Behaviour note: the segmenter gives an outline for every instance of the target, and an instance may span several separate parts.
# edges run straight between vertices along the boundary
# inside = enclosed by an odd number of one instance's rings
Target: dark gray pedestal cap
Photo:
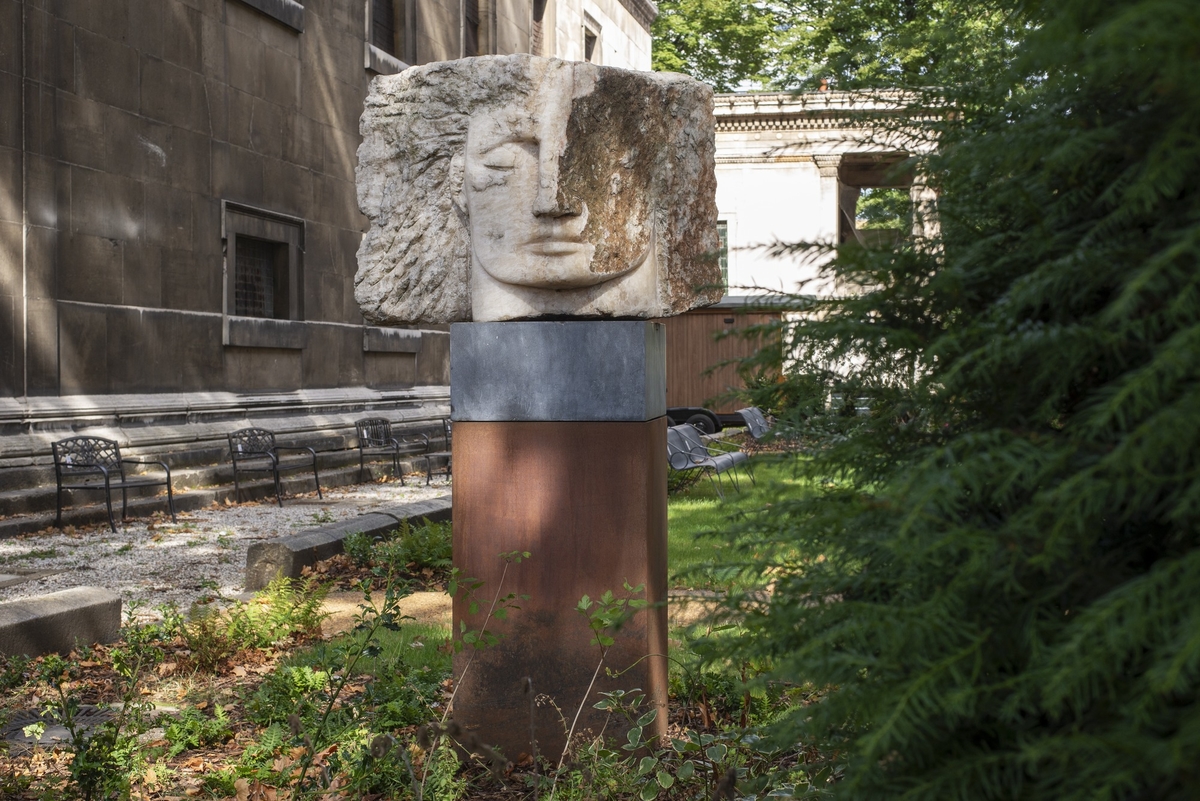
[[[665,329],[662,324],[644,321],[593,321],[462,323],[451,325],[451,418],[456,421],[646,421],[665,415]]]

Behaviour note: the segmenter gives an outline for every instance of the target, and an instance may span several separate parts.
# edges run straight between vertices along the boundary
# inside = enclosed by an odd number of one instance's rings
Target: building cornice
[[[651,0],[619,0],[620,3],[646,31],[650,31],[652,24],[658,14],[657,4]]]
[[[867,119],[921,117],[920,113],[914,114],[914,107],[919,99],[915,94],[898,91],[876,92],[827,92],[794,93],[763,92],[719,94],[713,99],[716,131],[775,131],[836,129],[862,125]]]

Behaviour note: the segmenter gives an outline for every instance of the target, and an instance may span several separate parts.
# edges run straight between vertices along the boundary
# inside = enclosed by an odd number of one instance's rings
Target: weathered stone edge
[[[104,588],[84,586],[0,603],[0,654],[36,656],[51,652],[68,653],[78,644],[112,643],[119,637],[122,601],[118,595]]]
[[[304,568],[342,552],[344,539],[352,533],[362,533],[371,536],[382,535],[397,528],[403,520],[416,521],[424,518],[434,522],[450,520],[452,511],[451,496],[446,495],[352,518],[347,520],[264,542],[252,543],[247,552],[244,589],[251,591],[262,589],[277,577],[298,578]]]

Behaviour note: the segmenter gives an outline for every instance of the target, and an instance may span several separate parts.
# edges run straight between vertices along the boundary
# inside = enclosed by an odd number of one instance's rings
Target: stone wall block
[[[142,56],[141,113],[161,122],[208,134],[210,128],[203,76],[198,73],[157,58]]]
[[[264,88],[264,68],[263,64],[265,45],[256,38],[231,26],[225,28],[228,85],[256,96],[262,96]],[[229,3],[231,12],[236,8],[241,8],[235,3]],[[232,21],[237,15],[231,13],[228,18]]]
[[[52,300],[55,296],[57,282],[59,235],[57,230],[39,226],[30,226],[28,233],[26,256],[26,286],[28,297],[45,300]],[[18,260],[20,251],[19,244],[15,252]]]
[[[71,207],[70,228],[75,232],[120,240],[139,237],[143,218],[144,187],[141,182],[118,174],[73,167],[71,179]],[[66,226],[60,219],[60,229]]]
[[[268,157],[264,162],[264,187],[263,204],[274,210],[304,218],[309,219],[325,204],[314,203],[312,173],[307,169],[287,161]]]
[[[52,395],[60,393],[60,376],[58,323],[59,305],[56,300],[35,298],[28,301],[27,331],[27,355],[28,395]]]
[[[194,72],[202,72],[204,63],[203,46],[203,33],[205,21],[200,11],[179,2],[161,4],[159,0],[151,0],[152,3],[160,3],[163,7],[164,22],[160,32],[163,40],[162,53],[164,58]]]
[[[297,57],[268,46],[263,54],[265,73],[264,78],[265,98],[278,105],[287,108],[299,108],[300,63]]]
[[[123,303],[123,266],[126,243],[122,240],[84,234],[59,233],[58,243],[58,295],[61,299],[93,303]]]
[[[45,110],[51,114],[31,116],[29,121],[36,127],[31,132],[31,136],[46,137],[38,151],[69,163],[99,169],[107,166],[109,156],[107,144],[106,117],[110,109],[100,102],[91,101],[66,92],[57,92],[38,99],[52,100],[53,107]],[[50,130],[43,129],[42,124],[48,122],[51,126]]]
[[[107,309],[61,302],[59,312],[59,366],[60,384],[59,391],[63,394],[101,394],[110,392],[107,335]]]
[[[14,36],[0,37],[0,71],[18,75],[21,73],[21,39]],[[19,0],[0,0],[0,30],[9,31],[17,31],[21,29],[22,8],[25,4]]]
[[[75,33],[76,63],[75,67],[76,93],[82,97],[136,112],[139,107],[139,58],[136,50],[110,38],[79,28]],[[122,4],[98,3],[87,3],[88,6],[113,6]]]
[[[0,108],[8,110],[15,110],[21,108],[21,83],[19,74],[0,71]],[[21,129],[21,115],[7,110],[0,118],[0,147],[20,148],[22,144]]]
[[[50,87],[75,92],[75,27],[68,22],[30,4],[25,4],[27,27],[26,43],[29,77]],[[18,37],[6,37],[8,41],[19,45],[20,41]],[[19,25],[5,30],[21,30]]]
[[[125,244],[122,271],[122,300],[125,305],[155,309],[162,305],[163,264],[166,257],[166,250],[161,246],[141,240]]]
[[[23,320],[20,314],[20,298],[9,294],[0,294],[0,393],[11,396],[24,395],[23,378],[23,370],[21,365],[22,343],[20,333],[23,327]],[[7,258],[11,236],[9,229],[14,227],[8,224],[0,224],[0,260]]]
[[[0,176],[7,176],[11,178],[0,178],[0,222],[12,222],[23,223],[22,202],[22,183],[19,179],[22,173],[22,152],[18,149],[6,147],[0,147]]]
[[[248,150],[220,142],[213,142],[211,147],[212,155],[212,193],[219,197],[255,204],[259,203],[263,192],[263,161],[262,157]]]

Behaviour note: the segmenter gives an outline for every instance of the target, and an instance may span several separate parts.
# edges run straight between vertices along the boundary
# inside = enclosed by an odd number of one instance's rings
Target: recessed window
[[[416,63],[416,40],[415,36],[416,16],[416,0],[365,0],[366,16],[366,50],[365,67],[380,74],[394,74]]]
[[[597,47],[599,36],[596,32],[589,28],[585,28],[584,33],[584,60],[588,62],[594,62],[597,55]]]
[[[281,319],[289,319],[289,294],[286,245],[237,234],[234,286],[234,314],[240,316]]]
[[[728,274],[728,221],[717,221],[717,230],[719,242],[718,253],[718,261],[721,273],[722,285],[727,288],[729,283]]]
[[[226,285],[226,314],[235,316],[283,320],[303,320],[302,265],[303,241],[303,220],[226,202],[224,206],[224,234]]]
[[[463,0],[463,57],[470,57],[480,55],[479,44],[479,38],[480,16],[478,0]]]
[[[530,53],[539,56],[544,55],[545,42],[544,27],[544,19],[547,0],[534,0],[532,11],[532,24],[530,40]]]

